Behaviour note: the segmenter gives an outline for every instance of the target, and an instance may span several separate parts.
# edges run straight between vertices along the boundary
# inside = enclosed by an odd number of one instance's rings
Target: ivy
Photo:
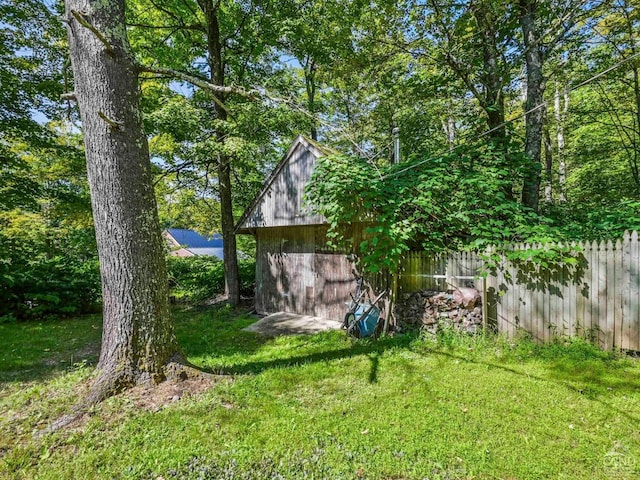
[[[307,203],[317,212],[325,216],[330,224],[328,236],[337,246],[350,249],[357,255],[364,270],[373,273],[385,270],[395,274],[403,256],[411,250],[424,250],[434,254],[450,251],[469,250],[486,252],[490,249],[495,258],[504,256],[512,260],[538,262],[544,266],[552,262],[576,262],[572,249],[550,247],[549,243],[564,240],[563,231],[555,226],[552,220],[525,207],[510,194],[515,175],[518,180],[517,158],[507,160],[489,144],[481,148],[469,149],[426,160],[417,159],[388,167],[383,170],[356,156],[337,155],[320,159],[306,192]],[[363,239],[354,246],[351,225],[362,224]],[[530,242],[531,248],[525,253],[510,246],[520,242]]]

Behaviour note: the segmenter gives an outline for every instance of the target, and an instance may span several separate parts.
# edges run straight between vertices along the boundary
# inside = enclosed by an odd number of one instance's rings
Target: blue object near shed
[[[359,304],[354,313],[356,318],[357,329],[359,329],[360,337],[367,337],[374,334],[380,317],[380,311],[377,307],[367,303]]]

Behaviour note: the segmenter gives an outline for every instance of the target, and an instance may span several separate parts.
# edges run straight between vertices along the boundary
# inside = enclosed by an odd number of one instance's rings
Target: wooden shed
[[[257,312],[265,314],[281,311],[341,320],[345,313],[349,295],[355,288],[355,278],[351,271],[352,267],[345,254],[335,253],[328,248],[326,239],[327,223],[324,217],[313,214],[304,208],[303,195],[318,158],[335,152],[299,135],[268,178],[261,191],[244,213],[237,225],[236,232],[240,234],[252,234],[256,240],[256,293],[255,304]]]

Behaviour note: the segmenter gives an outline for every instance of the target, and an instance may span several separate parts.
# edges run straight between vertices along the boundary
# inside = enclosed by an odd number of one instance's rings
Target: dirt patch
[[[197,376],[197,377],[179,381],[166,381],[154,386],[150,385],[140,385],[126,391],[121,394],[134,404],[136,408],[156,412],[182,399],[191,397],[202,393],[211,388],[222,380],[227,380],[231,377],[208,375]]]
[[[48,367],[60,367],[66,365],[73,366],[81,363],[96,364],[100,351],[101,346],[100,342],[93,342],[88,344],[76,351],[70,354],[68,353],[63,354],[59,353],[55,353],[53,356],[46,358],[41,361],[42,364]]]
[[[119,399],[115,405],[99,405],[95,408],[88,408],[80,403],[68,413],[50,423],[35,435],[40,436],[62,428],[72,431],[82,430],[93,415],[100,415],[110,424],[116,423],[128,417],[134,412],[142,410],[146,411],[157,412],[181,400],[198,395],[213,387],[222,381],[232,381],[233,377],[225,376],[218,376],[204,373],[185,380],[165,381],[157,385],[140,385],[129,389],[115,396],[114,399]],[[91,390],[91,380],[83,382],[76,387],[76,394],[78,399],[87,398]]]

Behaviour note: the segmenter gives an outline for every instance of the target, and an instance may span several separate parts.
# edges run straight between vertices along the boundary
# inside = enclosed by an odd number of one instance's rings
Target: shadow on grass
[[[479,346],[474,352],[466,353],[468,338],[458,339],[460,345],[448,346],[420,341],[417,331],[380,339],[352,341],[345,336],[317,337],[294,341],[292,346],[279,351],[276,344],[271,358],[256,361],[249,358],[260,350],[270,348],[274,341],[242,329],[256,321],[255,317],[225,308],[209,308],[174,310],[177,337],[189,358],[199,358],[214,365],[219,358],[229,357],[231,365],[202,369],[213,373],[233,375],[258,374],[267,370],[319,363],[363,356],[370,360],[369,383],[377,383],[381,355],[388,350],[405,349],[418,354],[442,356],[465,362],[479,364],[531,379],[558,384],[587,398],[606,404],[603,399],[613,393],[638,394],[640,390],[639,366],[633,366],[631,360],[617,360],[614,355],[600,351],[595,347],[579,344],[539,346],[522,342],[513,348],[492,339],[478,340]],[[0,383],[13,382],[41,381],[77,367],[79,361],[91,366],[97,361],[100,335],[100,316],[80,318],[35,324],[0,325]],[[540,361],[547,372],[543,375],[536,376],[511,366],[531,361]],[[495,358],[495,348],[511,349],[504,359]],[[317,350],[306,354],[294,353],[298,346],[311,347]],[[629,419],[640,421],[629,413],[615,410]]]
[[[204,358],[216,356],[239,354],[248,356],[255,353],[266,345],[269,340],[254,333],[242,330],[258,319],[251,315],[225,307],[200,307],[198,308],[175,310],[174,314],[175,328],[178,341],[189,358]]]
[[[482,340],[486,345],[479,347],[479,352],[466,354],[464,346],[451,347],[435,344],[432,348],[420,341],[417,331],[400,335],[373,340],[364,340],[352,342],[345,337],[345,348],[331,348],[329,344],[325,350],[301,355],[292,355],[290,350],[282,353],[280,357],[263,360],[241,362],[212,371],[218,374],[237,375],[258,374],[268,370],[326,362],[362,356],[367,357],[371,363],[368,378],[369,383],[377,382],[381,356],[387,350],[406,349],[418,354],[441,356],[459,361],[482,365],[531,380],[559,385],[574,393],[604,406],[631,421],[640,423],[640,417],[618,408],[605,400],[614,393],[637,394],[640,390],[640,377],[637,366],[633,366],[632,360],[620,359],[589,344],[582,344],[577,341],[566,346],[556,344],[538,345],[523,342],[514,348],[506,358],[492,360],[496,347],[506,347],[497,339]],[[270,340],[248,332],[238,332],[237,326],[222,334],[229,351],[249,355],[264,347],[268,347]],[[518,364],[524,365],[532,361],[539,362],[547,373],[535,376],[525,369],[514,368]],[[204,350],[198,353],[211,353],[211,345],[201,344]]]
[[[589,365],[593,366],[593,361],[568,366],[560,362],[545,364],[550,376],[534,375],[528,372],[524,372],[503,364],[479,359],[471,358],[451,352],[440,350],[431,350],[430,353],[463,362],[484,366],[538,382],[558,384],[570,391],[597,403],[637,424],[640,424],[640,417],[632,414],[615,406],[603,399],[603,395],[613,391],[638,394],[640,390],[640,381],[637,377],[620,380],[610,378],[611,370],[607,371],[601,360],[596,360],[600,365],[599,373],[585,370]]]
[[[269,348],[277,338],[262,336],[256,333],[242,330],[257,320],[254,316],[244,315],[227,308],[220,308],[213,312],[209,309],[197,309],[180,312],[176,315],[176,327],[179,340],[189,358],[202,359],[213,358],[213,362],[218,358],[226,356],[235,357],[249,357],[264,348]],[[335,337],[325,344],[320,340],[317,346],[321,351],[297,355],[290,355],[291,349],[287,349],[275,358],[237,363],[221,367],[200,367],[206,372],[222,375],[258,374],[267,370],[336,360],[361,356],[368,356],[371,362],[369,381],[374,384],[377,380],[380,353],[393,348],[408,348],[419,334],[406,334],[378,339],[365,339],[354,342],[342,331],[344,348],[335,348],[337,345]],[[314,342],[313,337],[303,336],[309,339],[309,345]]]
[[[89,315],[70,319],[35,322],[24,322],[0,325],[0,383],[42,381],[76,368],[80,365],[96,365],[100,346],[101,320],[99,316]]]
[[[330,348],[334,343],[322,351],[299,355],[292,355],[290,350],[283,352],[280,357],[263,360],[240,362],[229,366],[208,370],[214,373],[231,375],[258,374],[267,370],[325,362],[367,355],[371,363],[368,380],[371,384],[377,382],[380,358],[385,351],[392,349],[407,349],[419,354],[431,354],[449,357],[461,361],[480,364],[539,381],[557,383],[587,398],[594,399],[612,392],[640,393],[640,377],[627,369],[632,367],[630,361],[622,360],[589,344],[576,341],[567,345],[557,344],[537,345],[523,341],[514,349],[491,339],[480,340],[486,344],[480,346],[478,354],[455,354],[466,349],[466,345],[449,347],[437,344],[432,348],[419,341],[419,332],[409,332],[401,335],[373,340],[363,340],[352,342],[345,337],[345,348]],[[234,317],[233,313],[219,314],[212,321],[210,312],[204,311],[202,317],[192,316],[182,327],[193,325],[190,342],[182,342],[189,356],[207,356],[217,351],[226,354],[252,355],[262,348],[267,348],[272,340],[241,329],[256,321],[251,317]],[[508,365],[540,361],[549,375],[535,376],[512,368]],[[506,360],[489,361],[496,347],[512,349]],[[465,336],[461,344],[469,341]]]
[[[415,340],[415,336],[403,335],[375,340],[360,341],[349,345],[343,348],[329,350],[301,355],[296,355],[279,358],[237,364],[219,369],[214,369],[214,373],[232,375],[257,374],[268,370],[282,368],[306,365],[316,363],[321,363],[361,356],[367,356],[371,362],[369,377],[369,383],[375,383],[377,379],[380,355],[386,350],[402,348],[409,348],[412,341]]]

